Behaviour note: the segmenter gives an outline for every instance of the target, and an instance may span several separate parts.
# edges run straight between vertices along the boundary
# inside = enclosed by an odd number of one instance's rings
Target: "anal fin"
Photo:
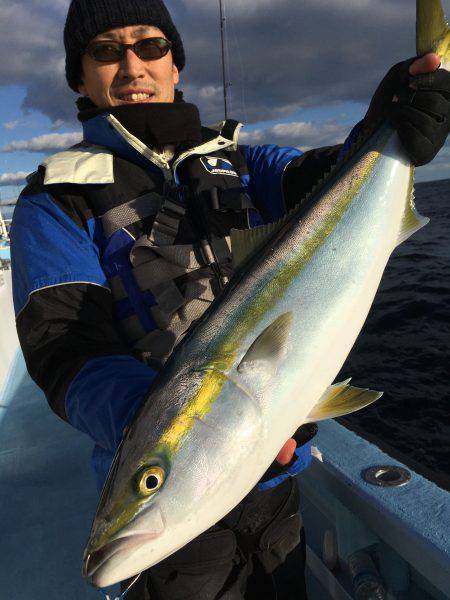
[[[423,227],[429,223],[430,219],[419,214],[415,206],[414,199],[414,170],[412,167],[411,171],[409,191],[400,230],[399,237],[397,241],[398,246]]]
[[[357,388],[349,385],[350,379],[330,386],[309,414],[306,422],[318,421],[341,416],[355,412],[371,404],[381,397],[384,393],[362,388]]]

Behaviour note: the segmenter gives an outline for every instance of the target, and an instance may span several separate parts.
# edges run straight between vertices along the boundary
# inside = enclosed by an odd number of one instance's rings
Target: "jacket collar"
[[[113,114],[103,114],[83,122],[84,138],[85,142],[103,146],[112,152],[126,159],[148,166],[148,161],[164,171],[170,171],[170,165],[163,157],[126,129],[118,119]],[[199,144],[187,149],[178,156],[174,162],[173,169],[187,157],[198,154],[200,155],[224,149],[237,149],[239,133],[243,125],[236,121],[229,120],[220,122],[214,125],[200,128],[202,140]]]
[[[68,150],[51,156],[41,164],[46,168],[44,185],[65,183],[82,184],[104,184],[114,182],[113,159],[116,155],[147,168],[152,168],[163,174],[165,179],[170,180],[179,165],[190,156],[207,154],[227,149],[232,150],[237,149],[239,133],[242,127],[241,123],[231,120],[223,121],[211,126],[201,128],[202,140],[200,144],[184,151],[175,159],[172,165],[159,154],[147,146],[139,139],[131,134],[112,114],[101,114],[87,120],[83,124],[84,141]]]

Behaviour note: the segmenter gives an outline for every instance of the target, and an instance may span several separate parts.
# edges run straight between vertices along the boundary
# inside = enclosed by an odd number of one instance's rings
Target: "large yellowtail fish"
[[[415,211],[413,200],[413,169],[400,144],[396,132],[385,123],[367,140],[361,140],[343,162],[321,183],[303,208],[294,209],[281,223],[248,231],[234,231],[232,238],[237,271],[229,285],[171,357],[134,420],[115,457],[99,505],[85,554],[84,573],[94,585],[105,587],[132,576],[158,563],[220,520],[253,488],[286,441],[304,422],[338,416],[363,407],[379,397],[379,393],[351,387],[348,382],[332,385],[365,321],[388,260],[396,246],[428,222]],[[418,52],[438,51],[445,69],[450,61],[450,35],[439,0],[418,0]]]

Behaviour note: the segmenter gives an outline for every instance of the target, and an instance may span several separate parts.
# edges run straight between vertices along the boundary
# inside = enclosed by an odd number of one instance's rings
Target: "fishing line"
[[[231,82],[229,76],[230,68],[229,70],[230,59],[227,29],[228,29],[227,25],[228,21],[225,4],[224,0],[219,0],[221,20],[221,31],[222,53],[223,79],[223,86],[225,105],[225,118],[228,118],[228,116],[232,110]]]
[[[229,46],[228,35],[225,35],[225,58],[227,66],[227,82],[229,102],[229,113],[232,114],[233,110],[233,100],[232,85],[230,77],[230,55]],[[227,30],[227,22],[226,26],[225,33]]]
[[[230,18],[231,32],[233,36],[239,62],[240,72],[241,91],[242,113],[244,122],[248,123],[248,118],[246,100],[246,96],[245,75],[244,66],[240,43],[236,32],[236,28],[234,24],[234,17],[230,11]]]
[[[139,573],[125,590],[118,596],[113,599],[105,590],[100,588],[98,591],[104,596],[105,600],[122,600],[124,599],[126,595],[136,583],[141,575],[143,573]]]

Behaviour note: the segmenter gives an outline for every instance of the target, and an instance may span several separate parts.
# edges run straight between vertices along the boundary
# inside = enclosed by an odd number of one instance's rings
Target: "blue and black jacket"
[[[136,341],[161,331],[159,299],[156,292],[141,285],[130,256],[137,243],[155,229],[155,221],[172,224],[174,215],[160,208],[168,196],[178,207],[174,244],[196,247],[203,240],[224,240],[232,228],[246,228],[277,220],[304,197],[321,175],[335,162],[343,147],[337,146],[302,153],[296,149],[268,145],[251,147],[238,144],[240,124],[229,120],[214,128],[202,128],[202,143],[177,154],[170,163],[132,134],[110,113],[95,115],[83,123],[84,142],[47,159],[29,180],[18,201],[11,230],[14,300],[19,338],[30,375],[45,393],[50,406],[60,417],[91,437],[95,441],[94,461],[100,484],[104,480],[113,455],[125,428],[144,399],[160,367],[159,361],[146,360]],[[213,295],[220,290],[230,265],[229,256],[223,256],[203,267]],[[275,485],[296,472],[305,461],[298,450],[299,460],[261,485],[261,489]],[[184,276],[173,279],[181,297],[189,285]],[[147,210],[147,205],[156,203],[154,210]]]

